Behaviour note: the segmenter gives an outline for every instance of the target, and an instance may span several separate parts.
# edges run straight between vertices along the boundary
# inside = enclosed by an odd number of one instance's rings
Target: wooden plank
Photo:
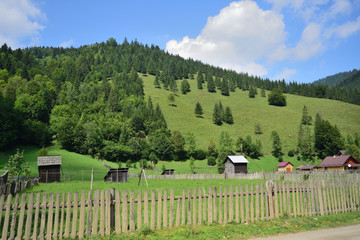
[[[0,230],[1,232],[1,227],[3,212],[4,205],[5,195],[3,195],[3,187],[5,187],[0,185],[0,217],[1,215],[0,220]]]
[[[92,230],[91,235],[97,235],[98,233],[98,228],[99,210],[99,204],[100,194],[99,190],[97,190],[95,191],[94,202],[93,220],[92,226]]]
[[[284,207],[283,199],[284,201],[283,196],[284,198],[283,189],[283,183],[280,181],[278,185],[278,192],[279,208],[279,216],[283,216],[283,205]]]
[[[249,222],[250,220],[250,214],[249,211],[250,213],[249,209],[250,211],[249,206],[250,208],[249,201],[249,187],[246,183],[245,188],[245,209],[246,215],[245,222]]]
[[[55,207],[54,222],[54,226],[53,239],[57,239],[58,237],[59,227],[59,223],[60,207],[60,199],[61,195],[62,194],[58,193],[56,195]],[[30,206],[29,207],[30,209]]]
[[[66,193],[63,193],[62,200],[60,204],[61,210],[60,222],[59,225],[60,225],[59,232],[59,238],[61,239],[63,238],[64,228],[65,211],[66,197]],[[35,225],[35,222],[34,223]]]
[[[193,225],[196,225],[197,223],[197,206],[196,201],[197,203],[196,187],[194,187],[193,190],[192,201],[193,199],[192,208],[192,221]]]
[[[85,210],[86,192],[84,191],[83,190],[81,194],[80,209],[80,213],[79,226],[79,230],[78,235],[79,239],[80,239],[84,238],[85,228]]]
[[[142,215],[143,217],[142,208],[142,194],[141,190],[138,191],[137,206],[137,229],[141,229],[142,227]]]
[[[233,187],[232,184],[229,188],[229,222],[232,222],[234,219],[234,196]]]
[[[32,220],[33,216],[34,198],[34,193],[30,193],[29,198],[28,205],[28,209],[26,222],[24,238],[25,240],[29,240],[31,236]],[[2,205],[1,203],[0,205],[0,211],[2,211]],[[4,198],[4,196],[1,196],[2,201]],[[2,212],[1,214],[0,216],[2,216]],[[1,202],[1,200],[0,199],[0,204]],[[0,225],[1,227],[1,223]],[[55,237],[54,239],[56,239]]]
[[[322,190],[322,186],[320,182],[317,183],[319,202],[320,214],[323,215],[324,215],[325,212],[324,211],[323,199]]]
[[[260,185],[260,219],[263,220],[265,219],[265,209],[264,194],[264,188],[262,182]]]
[[[41,219],[40,226],[39,237],[37,238],[44,239],[45,228],[46,222],[46,218],[47,202],[47,194],[46,191],[43,195],[43,201],[41,207]]]
[[[218,202],[217,191],[217,187],[214,187],[213,190],[213,211],[212,211],[213,213],[212,218],[213,222],[217,222],[218,220]],[[204,207],[206,207],[205,205]]]
[[[336,192],[336,187],[334,183],[334,181],[332,181],[331,184],[332,185],[331,188],[334,201],[335,213],[338,213],[338,204]]]
[[[291,186],[292,190],[292,200],[293,212],[293,216],[295,216],[296,218],[297,214],[296,203],[295,185],[293,182]]]
[[[296,187],[296,191],[295,189],[296,193],[296,205],[297,207],[296,206],[297,211],[297,215],[301,216],[301,211],[300,198],[299,185],[297,182]]]
[[[202,213],[203,217],[202,215],[203,219],[203,222],[206,222],[207,220],[207,197],[205,189],[205,187],[202,187],[203,197],[203,215]]]
[[[65,225],[64,236],[65,238],[69,238],[70,236],[70,230],[71,214],[71,207],[72,193],[70,192],[69,191],[67,195],[66,210],[66,216]]]
[[[15,199],[13,206],[12,221],[11,220],[10,231],[10,235],[9,239],[14,239],[15,235],[15,229],[17,221],[17,216],[19,201],[19,194],[16,194]]]
[[[188,195],[187,208],[187,224],[190,225],[191,223],[191,217],[192,219],[191,215],[192,217],[191,212],[191,190],[189,187],[188,192],[188,193],[187,197]]]
[[[178,227],[180,224],[181,210],[182,202],[181,204],[181,200],[180,196],[177,200],[177,204],[176,215],[176,220],[175,227]]]
[[[131,232],[135,231],[135,195],[134,190],[131,190],[130,193],[130,230]]]
[[[105,235],[110,235],[111,227],[111,216],[112,218],[111,209],[111,200],[112,202],[111,193],[111,189],[107,189],[105,193],[105,204],[104,219],[105,225],[104,229],[105,231]]]
[[[17,234],[17,239],[21,239],[22,237],[24,223],[25,213],[25,209],[27,196],[26,194],[22,194],[22,198],[20,206],[20,210],[18,223]]]
[[[330,198],[331,196],[329,193],[329,188],[327,184],[325,184],[325,192],[327,200],[328,212],[329,214],[333,212],[332,206],[332,202]]]
[[[162,211],[162,190],[159,189],[158,192],[158,196],[157,201],[158,205],[157,210],[157,229],[160,229],[161,227],[162,213],[161,215]]]
[[[8,231],[10,220],[11,208],[12,196],[10,193],[7,197],[7,199],[5,207],[5,214],[4,223],[2,231],[2,239],[7,239]]]
[[[279,216],[278,198],[278,187],[275,181],[274,184],[274,193],[273,197],[274,205],[274,217],[278,218]],[[288,204],[290,204],[289,202]]]
[[[219,223],[223,223],[223,188],[221,187],[219,187],[219,212],[218,210],[219,214],[219,218],[218,216]]]
[[[198,221],[200,225],[202,222],[202,197],[201,188],[199,188],[198,191]]]
[[[116,234],[120,234],[121,232],[121,199],[121,194],[119,190],[118,189],[115,193],[115,232]]]
[[[291,213],[291,208],[290,193],[290,184],[288,183],[287,182],[286,187],[287,193],[286,191],[287,197],[287,205],[288,209],[287,211],[290,217]]]
[[[54,198],[54,194],[52,193],[50,193],[49,203],[47,224],[46,239],[51,240],[52,238],[53,220],[54,220],[53,217]]]
[[[185,190],[183,187],[182,192],[182,197],[181,204],[182,202],[181,213],[181,225],[185,225],[186,224],[185,213],[186,213],[185,210],[186,210],[185,207],[186,201]]]
[[[269,197],[269,193],[266,183],[265,186],[265,190],[264,188],[265,196],[265,219],[268,220],[270,219],[270,210]]]
[[[239,188],[237,184],[235,187],[235,222],[239,223],[240,222],[239,207]]]
[[[144,224],[145,226],[149,226],[149,203],[148,190],[144,190]]]
[[[91,224],[92,218],[93,200],[93,192],[90,190],[88,194],[87,207],[86,225],[86,236],[90,236],[91,234],[92,228]]]
[[[252,183],[251,185],[249,194],[250,200],[250,221],[253,222],[254,222],[254,211],[255,213],[254,209],[255,211],[254,206],[254,187]]]
[[[76,238],[77,234],[77,229],[78,213],[78,206],[79,200],[78,202],[79,196],[78,192],[74,192],[73,208],[72,225],[71,234],[71,238]]]
[[[168,199],[167,201],[168,197],[168,194],[167,189],[164,189],[163,204],[163,227],[168,227]]]
[[[260,210],[259,201],[259,184],[256,184],[256,192],[255,207],[255,221],[258,221],[259,219],[259,208]]]
[[[171,229],[174,225],[174,218],[175,202],[174,189],[172,189],[174,188],[170,189],[170,205],[169,222],[169,226]]]
[[[122,195],[122,232],[128,232],[128,194],[126,190],[123,190]]]
[[[151,193],[151,212],[150,227],[152,230],[155,229],[156,215],[156,194],[155,190],[152,190]]]
[[[326,194],[325,183],[322,184],[323,203],[324,201],[324,213],[327,214],[329,213],[328,210],[327,198]]]
[[[243,199],[244,194],[243,189],[243,185],[240,185],[240,197],[239,195],[240,206],[241,222],[243,223],[245,222],[244,215],[244,199],[243,201],[244,197]]]

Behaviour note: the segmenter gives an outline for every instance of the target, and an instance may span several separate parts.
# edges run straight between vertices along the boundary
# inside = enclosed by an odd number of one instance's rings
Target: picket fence
[[[7,195],[11,194],[13,195],[23,190],[32,186],[37,183],[38,183],[39,179],[37,178],[32,178],[34,179],[30,179],[23,181],[14,182],[14,181],[3,184],[0,185],[0,195]]]
[[[359,210],[360,203],[359,199],[360,187],[358,177],[354,180],[341,178],[334,178],[329,181],[308,181],[301,184],[268,181],[264,184],[218,187],[183,189],[181,195],[175,196],[174,189],[143,191],[116,191],[112,189],[98,191],[63,193],[41,193],[19,194],[0,197],[0,221],[1,239],[44,239],[81,238],[92,235],[108,235],[115,233],[131,232],[146,227],[151,229],[170,228],[185,225],[194,225],[206,223],[251,222],[261,220],[267,220],[283,216],[301,216],[322,215]]]

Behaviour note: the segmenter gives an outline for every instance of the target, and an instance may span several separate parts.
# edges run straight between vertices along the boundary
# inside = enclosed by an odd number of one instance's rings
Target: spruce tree
[[[159,77],[157,74],[155,77],[154,84],[155,88],[161,88],[160,84]]]
[[[170,105],[173,106],[175,101],[175,97],[173,93],[170,93],[168,97],[169,102],[170,100]]]
[[[261,88],[261,97],[266,97],[266,94],[264,88]]]
[[[197,77],[197,85],[198,89],[203,89],[203,88],[202,84],[204,80],[203,75],[202,73],[199,73]]]
[[[185,93],[190,92],[190,86],[187,80],[185,78],[181,83],[181,93],[183,94],[187,94]]]
[[[312,125],[312,118],[308,113],[308,111],[306,105],[304,105],[303,110],[302,120],[301,121],[303,125]]]
[[[224,78],[221,84],[221,94],[225,96],[229,96],[229,92],[228,81],[225,79]]]
[[[232,124],[234,123],[232,113],[230,107],[226,107],[224,114],[224,122],[228,124]]]
[[[201,117],[203,114],[203,110],[201,104],[198,102],[197,102],[195,107],[195,111],[194,111],[197,117]]]
[[[251,98],[255,98],[256,94],[256,88],[255,88],[251,86],[250,85],[249,92],[249,97]]]
[[[207,86],[208,92],[216,92],[214,80],[213,80],[212,76],[208,75],[207,79],[206,77],[207,81]]]
[[[276,131],[272,131],[271,137],[273,141],[273,149],[272,153],[274,157],[279,158],[283,155],[282,150],[280,138],[277,132]]]
[[[221,121],[225,120],[224,119],[224,109],[221,101],[219,101],[219,106],[218,104],[219,108],[220,116]]]
[[[215,104],[214,108],[213,117],[213,123],[217,125],[221,125],[222,123],[222,116],[220,108],[218,104]]]

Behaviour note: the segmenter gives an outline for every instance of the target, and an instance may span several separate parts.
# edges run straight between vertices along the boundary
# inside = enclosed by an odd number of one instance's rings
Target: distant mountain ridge
[[[351,71],[343,72],[339,73],[329,76],[325,77],[313,82],[313,84],[318,85],[326,85],[330,87],[341,87],[350,89],[351,88],[360,88],[360,71],[356,69],[354,69]]]

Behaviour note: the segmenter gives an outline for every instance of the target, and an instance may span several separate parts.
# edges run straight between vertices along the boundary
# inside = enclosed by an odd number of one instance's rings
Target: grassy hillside
[[[206,89],[206,84],[203,90],[197,90],[196,80],[189,80],[191,88],[191,92],[185,95],[178,92],[175,102],[176,107],[170,107],[168,99],[170,91],[155,88],[153,84],[154,76],[143,76],[144,86],[144,90],[146,97],[151,96],[154,104],[159,103],[168,124],[168,127],[172,130],[178,130],[185,136],[190,132],[194,133],[197,143],[200,148],[206,149],[210,140],[213,139],[217,144],[220,135],[222,131],[228,131],[234,140],[239,136],[245,137],[249,135],[254,139],[260,139],[263,145],[263,151],[267,154],[271,154],[271,131],[275,130],[279,133],[283,146],[284,152],[296,147],[298,129],[302,115],[303,106],[306,105],[310,114],[314,119],[317,112],[321,113],[322,117],[337,125],[344,137],[355,132],[360,132],[360,106],[350,104],[338,101],[325,99],[311,98],[287,94],[287,107],[282,107],[270,106],[267,101],[267,97],[261,97],[260,93],[253,99],[248,98],[248,91],[242,91],[237,88],[235,93],[231,92],[229,96],[222,96],[218,90],[217,93],[209,93]],[[220,99],[224,107],[229,106],[232,111],[234,119],[234,125],[223,124],[222,126],[213,125],[212,118],[214,106]],[[204,111],[203,118],[197,118],[194,113],[195,105],[198,100],[201,104]],[[263,131],[263,135],[255,135],[254,130],[257,123],[261,125]],[[179,89],[182,81],[178,80],[177,83]]]

